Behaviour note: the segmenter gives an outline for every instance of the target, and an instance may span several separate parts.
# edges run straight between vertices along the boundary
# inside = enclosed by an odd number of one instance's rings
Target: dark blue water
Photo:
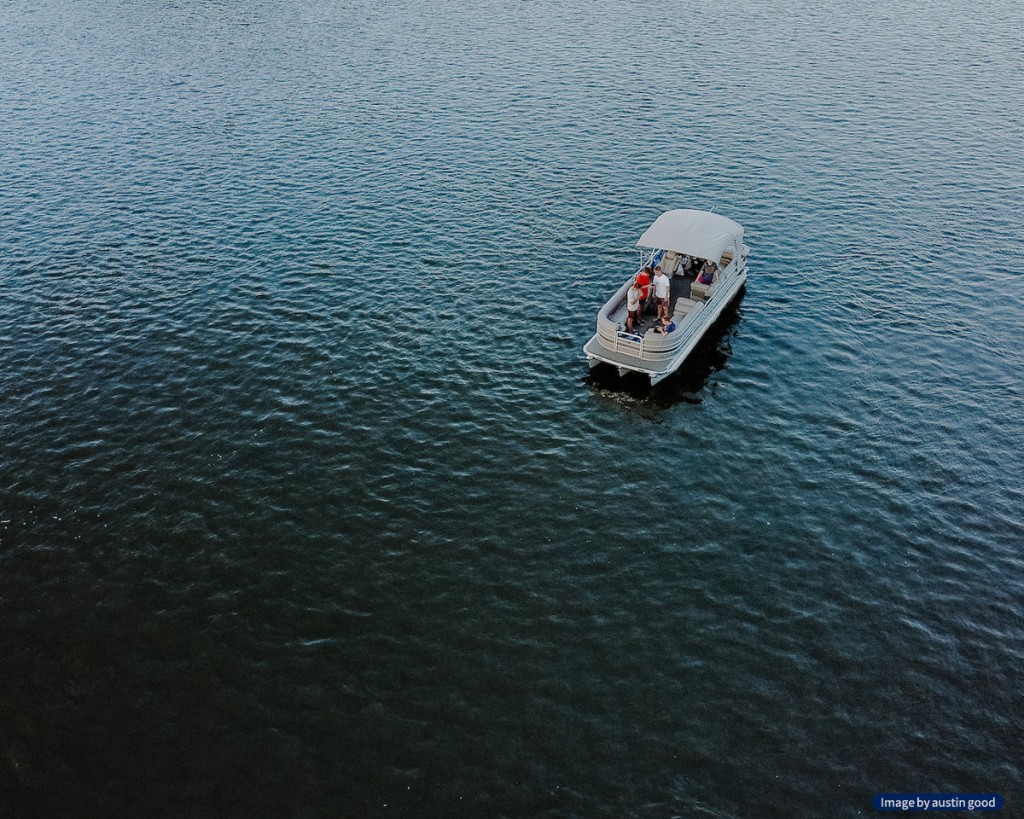
[[[0,15],[0,816],[838,817],[871,815],[874,792],[1000,792],[1010,816],[1024,812],[1024,216],[1024,8],[1020,4],[732,2],[556,3],[77,2],[12,0]],[[746,226],[752,268],[746,294],[682,373],[654,389],[589,379],[582,352],[599,306],[632,269],[634,240],[663,209],[712,207]]]

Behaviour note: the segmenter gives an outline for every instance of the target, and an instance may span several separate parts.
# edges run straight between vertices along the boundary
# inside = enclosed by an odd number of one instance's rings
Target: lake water
[[[992,792],[1020,816],[1024,783],[1024,5],[1006,0],[820,4],[793,0],[496,3],[253,0],[249,2],[6,2],[0,15],[0,815],[62,817],[867,817],[875,792]],[[589,375],[582,352],[598,308],[635,265],[634,240],[663,209],[711,207],[745,225],[751,272],[745,295],[683,371],[653,390]]]

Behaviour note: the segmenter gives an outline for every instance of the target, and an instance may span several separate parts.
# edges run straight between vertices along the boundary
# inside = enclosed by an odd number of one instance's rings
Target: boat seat
[[[674,251],[666,251],[660,263],[664,273],[670,278],[675,275],[680,262],[679,254]]]
[[[675,303],[673,313],[673,319],[681,318],[688,314],[697,304],[698,302],[692,299],[683,297],[678,297]]]
[[[709,297],[713,292],[718,281],[720,271],[716,270],[711,284],[703,284],[696,279],[691,285],[690,290],[691,297],[704,299]]]

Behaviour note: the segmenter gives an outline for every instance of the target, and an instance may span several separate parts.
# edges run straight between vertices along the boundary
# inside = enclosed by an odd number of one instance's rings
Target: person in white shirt
[[[670,284],[669,278],[665,275],[660,265],[655,270],[654,285],[658,314],[661,319],[668,318],[670,314],[669,306]]]
[[[627,292],[627,309],[628,313],[626,325],[627,331],[633,332],[635,324],[639,317],[641,291],[635,278]]]

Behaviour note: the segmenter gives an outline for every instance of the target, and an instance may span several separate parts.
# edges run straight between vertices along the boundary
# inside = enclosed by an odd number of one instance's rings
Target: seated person
[[[697,279],[701,284],[708,285],[713,284],[715,275],[718,265],[710,259],[707,259],[700,271]]]
[[[661,318],[660,323],[656,323],[653,329],[655,333],[664,334],[668,334],[672,332],[676,329],[676,325],[671,318]]]

